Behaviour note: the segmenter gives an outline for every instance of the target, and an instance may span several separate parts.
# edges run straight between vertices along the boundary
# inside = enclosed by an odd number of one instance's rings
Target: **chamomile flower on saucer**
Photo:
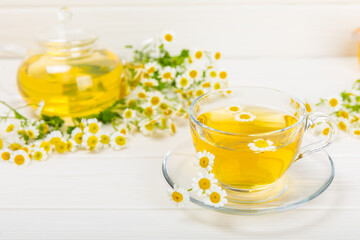
[[[168,31],[163,31],[160,38],[161,43],[165,44],[166,45],[170,45],[170,44],[174,43],[175,39],[176,35],[175,37],[175,32],[170,30]]]
[[[256,118],[256,116],[255,115],[248,112],[238,112],[240,113],[236,113],[236,114],[234,117],[236,118],[234,119],[240,122],[250,122],[255,120]]]
[[[136,116],[136,111],[129,108],[128,108],[124,110],[122,115],[125,122],[129,122],[134,120]]]
[[[65,140],[61,139],[60,141],[55,144],[55,148],[54,148],[56,152],[61,153],[65,153],[67,150],[67,142]]]
[[[226,107],[226,111],[228,112],[235,113],[241,112],[243,108],[239,105],[228,105],[230,106]]]
[[[18,166],[27,166],[30,162],[29,154],[22,150],[17,150],[16,152],[15,150],[11,156],[11,160],[10,161],[14,163]]]
[[[160,70],[160,68],[159,64],[155,63],[157,62],[148,62],[150,63],[146,63],[144,67],[146,72],[146,73],[150,75],[155,73],[158,70]]]
[[[225,190],[218,186],[214,186],[214,187],[207,190],[206,191],[207,196],[204,201],[204,203],[210,206],[218,207],[222,207],[226,204],[228,203],[227,196],[227,194]]]
[[[275,151],[275,147],[272,141],[270,140],[257,139],[250,143],[248,145],[250,149],[257,153],[260,152],[271,151]]]
[[[9,162],[9,160],[11,160],[13,152],[14,151],[12,151],[9,149],[5,148],[5,149],[0,150],[0,160],[1,160],[5,162]]]
[[[208,173],[208,172],[204,174],[200,172],[199,172],[197,178],[193,178],[192,183],[192,191],[196,192],[198,196],[202,196],[200,195],[205,194],[205,191],[211,189],[209,188],[214,188],[215,184],[217,183],[217,179],[214,178],[214,174],[212,173]]]
[[[151,78],[142,78],[141,81],[144,85],[146,87],[154,87],[158,86],[158,81],[155,80]]]
[[[193,79],[184,75],[181,75],[176,78],[176,87],[178,88],[185,89],[189,88],[192,83],[193,83]]]
[[[168,66],[166,66],[166,67],[160,70],[159,73],[160,77],[162,80],[162,81],[166,82],[170,82],[175,78],[176,70],[175,68],[172,68]]]
[[[125,147],[126,147],[127,140],[125,135],[119,132],[116,132],[112,134],[110,140],[110,146],[115,150],[119,150]]]
[[[169,196],[172,201],[179,207],[184,207],[184,202],[187,202],[189,199],[189,195],[186,189],[179,187],[175,184],[173,188],[169,188],[168,191]]]
[[[155,130],[155,126],[156,120],[152,120],[144,119],[146,120],[142,120],[139,124],[140,130],[144,135],[148,135],[147,136],[152,134]]]
[[[77,144],[81,144],[82,142],[82,138],[84,133],[83,132],[80,128],[81,127],[77,127],[73,129],[71,133],[71,139],[73,139]]]
[[[36,160],[37,161],[42,161],[47,160],[48,155],[44,149],[39,147],[36,147],[32,149],[30,153],[32,157],[32,159]]]
[[[100,132],[99,135],[99,144],[101,148],[105,149],[109,147],[110,145],[110,134],[106,132]]]
[[[71,139],[68,139],[66,143],[67,145],[67,151],[70,152],[74,152],[79,148],[80,144],[78,144],[75,140],[70,138]]]
[[[196,159],[194,163],[194,164],[197,168],[199,166],[203,169],[207,171],[211,171],[214,162],[215,156],[211,153],[204,150],[203,152],[199,151],[196,155]]]
[[[154,106],[158,106],[163,101],[164,97],[160,92],[152,92],[148,94],[148,99],[150,103]]]
[[[84,130],[85,133],[88,133],[95,134],[100,130],[102,123],[97,120],[98,119],[94,118],[92,119],[88,119],[87,121],[87,125]]]
[[[100,140],[98,135],[96,134],[87,133],[83,135],[82,147],[86,149],[91,151],[95,151],[99,150],[100,146],[99,141]]]
[[[47,137],[47,138],[51,145],[55,146],[58,142],[62,141],[62,137],[63,137],[61,132],[58,130],[54,130],[56,131],[52,131]]]
[[[39,134],[39,130],[34,126],[29,126],[24,129],[27,136],[31,139],[32,139],[36,138]]]

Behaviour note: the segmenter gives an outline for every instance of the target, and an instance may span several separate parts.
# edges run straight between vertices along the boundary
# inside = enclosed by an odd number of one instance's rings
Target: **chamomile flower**
[[[110,134],[105,132],[101,132],[100,134],[99,132],[99,143],[100,147],[104,149],[109,147],[110,145]]]
[[[87,119],[83,118],[82,117],[80,124],[79,125],[79,129],[80,127],[81,131],[84,131],[87,126],[88,126]]]
[[[7,134],[11,133],[16,132],[18,128],[20,125],[18,120],[6,120],[6,122],[5,123],[1,123],[1,132]]]
[[[140,130],[144,135],[148,135],[152,134],[155,130],[155,128],[156,120],[152,120],[144,119],[146,120],[142,120],[139,124]]]
[[[8,144],[10,149],[13,151],[19,150],[25,145],[25,141],[23,139],[17,138],[13,138]]]
[[[110,146],[115,150],[119,150],[125,147],[126,147],[127,140],[125,135],[121,133],[117,132],[116,132],[112,134],[110,140]]]
[[[166,67],[160,70],[160,74],[159,74],[161,79],[166,82],[171,82],[175,77],[176,71],[177,70],[168,66],[166,66]]]
[[[190,52],[190,56],[192,60],[200,60],[204,58],[205,56],[205,54],[203,50],[199,49],[194,49],[196,50],[191,50]]]
[[[190,78],[194,80],[199,78],[200,76],[201,78],[202,71],[200,67],[194,64],[191,64],[188,69],[186,73],[185,72],[185,76]]]
[[[206,93],[203,88],[199,88],[195,90],[195,96],[198,97],[199,97]]]
[[[142,78],[141,81],[144,85],[146,87],[154,87],[158,86],[158,81],[155,80],[151,78]]]
[[[193,83],[193,79],[189,77],[182,75],[181,75],[176,78],[176,87],[182,89],[188,89],[191,85]]]
[[[248,112],[238,112],[240,113],[236,113],[234,117],[235,119],[236,120],[240,122],[250,122],[255,120],[256,118],[257,117],[253,114]]]
[[[170,30],[171,31],[166,31],[162,32],[161,37],[160,39],[163,44],[168,45],[172,44],[174,42],[175,38],[175,32]]]
[[[134,120],[136,117],[136,111],[128,108],[124,110],[122,115],[125,122],[129,122]]]
[[[184,202],[187,202],[189,199],[189,195],[186,189],[182,188],[179,187],[175,184],[173,188],[169,188],[168,191],[169,196],[172,201],[179,207],[184,207]]]
[[[195,159],[194,164],[197,168],[199,166],[203,169],[207,171],[211,171],[213,166],[215,157],[212,153],[208,152],[205,150],[202,151],[204,152],[198,151],[196,155],[196,161]]]
[[[67,143],[65,140],[61,139],[60,141],[55,144],[55,151],[59,153],[64,153],[66,152],[68,148]]]
[[[32,149],[30,153],[32,157],[32,159],[33,159],[37,161],[42,161],[47,160],[48,155],[47,154],[45,150],[44,149],[39,147],[36,147]]]
[[[47,141],[49,141],[51,145],[55,146],[57,143],[61,141],[63,136],[62,137],[62,133],[58,130],[54,130],[56,131],[52,131],[47,137]]]
[[[157,91],[158,92],[152,92],[148,94],[148,99],[150,103],[154,106],[158,106],[163,101],[164,97],[161,93]]]
[[[243,108],[239,105],[237,105],[231,104],[233,105],[228,105],[230,106],[226,107],[226,111],[228,112],[235,113],[241,112]]]
[[[37,141],[35,145],[40,148],[41,148],[47,153],[49,153],[51,150],[51,145],[49,141],[43,140],[39,140],[41,141]]]
[[[160,70],[160,68],[159,64],[158,64],[155,62],[148,62],[150,63],[146,63],[144,67],[147,74],[151,75],[155,73],[156,71]]]
[[[39,130],[34,126],[29,126],[24,129],[27,136],[31,139],[32,139],[36,138],[39,134]]]
[[[173,121],[172,122],[169,118],[167,121],[167,125],[169,129],[171,135],[174,135],[175,134],[177,130],[176,131],[176,126]]]
[[[207,190],[206,191],[207,197],[204,201],[204,203],[210,206],[218,207],[222,207],[226,204],[228,203],[227,196],[227,194],[225,190],[218,186],[214,187]]]
[[[220,70],[218,74],[219,78],[223,80],[226,80],[228,75],[227,71],[225,70]]]
[[[121,125],[117,126],[118,131],[123,134],[123,135],[128,136],[129,132],[129,130],[128,126],[124,124],[119,124]]]
[[[3,149],[4,145],[4,142],[2,138],[0,136],[0,150]]]
[[[88,134],[84,134],[82,143],[82,147],[83,147],[88,150],[92,151],[96,151],[99,150],[100,146],[99,141],[100,141],[99,136],[95,134],[87,133]]]
[[[350,124],[348,119],[340,118],[338,119],[337,120],[337,125],[339,129],[345,132],[347,132],[349,130]]]
[[[143,105],[142,106],[145,116],[146,115],[150,117],[154,115],[155,111],[154,106],[150,103],[146,103]]]
[[[255,152],[256,153],[268,151],[275,151],[275,147],[272,141],[270,140],[257,139],[252,142],[248,144],[249,148]]]
[[[220,81],[218,80],[220,79],[214,79],[212,82],[212,86],[213,90],[218,90],[224,87],[224,83]]]
[[[66,143],[67,145],[67,149],[65,149],[69,152],[74,152],[78,149],[80,145],[72,139],[68,139]]]
[[[0,159],[5,162],[9,162],[9,160],[11,160],[13,152],[14,151],[12,151],[9,149],[3,149],[1,150],[0,151]]]
[[[204,89],[206,89],[206,91],[210,90],[208,89],[212,87],[212,82],[210,81],[205,81],[201,83],[201,87]]]
[[[202,196],[200,195],[205,194],[205,191],[215,187],[217,182],[217,179],[214,178],[214,174],[212,173],[208,173],[208,172],[204,174],[200,172],[199,172],[197,178],[193,178],[192,183],[192,191],[197,193],[197,195]]]
[[[218,51],[212,54],[212,60],[213,60],[217,61],[221,59],[221,52]]]
[[[88,119],[87,121],[87,125],[84,130],[85,133],[88,133],[95,134],[100,130],[102,123],[97,120],[98,119],[94,118],[92,119]]]
[[[328,99],[327,100],[327,106],[334,111],[335,111],[339,110],[342,105],[342,100],[341,96],[333,95],[335,96],[333,96]]]
[[[218,79],[218,73],[215,69],[211,68],[206,71],[206,77],[209,79],[213,79],[211,80]]]
[[[359,127],[357,128],[353,128],[355,127],[351,128],[351,131],[352,135],[359,138],[360,136],[360,128]]]
[[[344,109],[340,109],[337,113],[338,117],[343,117],[341,118],[349,119],[349,112],[348,111]]]
[[[328,135],[330,131],[330,126],[329,128],[328,124],[320,123],[322,124],[320,124],[315,127],[315,131],[316,133],[321,135],[326,136]]]
[[[73,129],[71,133],[71,139],[73,139],[78,145],[82,143],[82,138],[84,133],[83,132],[80,128],[81,127],[77,127]]]
[[[11,156],[11,160],[10,161],[14,163],[18,166],[26,166],[30,163],[30,159],[28,153],[27,153],[23,150],[17,150],[16,152],[15,150]]]

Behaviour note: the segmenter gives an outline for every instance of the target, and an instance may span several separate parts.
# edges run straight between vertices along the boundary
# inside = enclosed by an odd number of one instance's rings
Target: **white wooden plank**
[[[327,5],[311,4],[300,5],[286,4],[253,4],[227,4],[165,5],[154,5],[124,6],[120,5],[103,7],[99,6],[91,8],[79,6],[74,7],[74,20],[77,24],[93,30],[100,35],[102,45],[112,49],[118,53],[125,55],[124,45],[139,43],[145,39],[165,29],[173,29],[177,32],[179,47],[203,47],[209,49],[220,49],[229,57],[257,57],[261,56],[282,57],[300,57],[353,56],[357,54],[356,44],[351,37],[352,31],[359,27],[360,17],[358,13],[360,9],[360,4],[331,4]],[[5,50],[14,44],[27,48],[34,48],[34,34],[49,25],[56,23],[56,7],[51,6],[47,7],[0,7],[0,56],[10,56],[14,54]]]

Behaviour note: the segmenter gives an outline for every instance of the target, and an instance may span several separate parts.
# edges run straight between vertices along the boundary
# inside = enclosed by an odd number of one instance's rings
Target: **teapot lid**
[[[71,10],[67,7],[63,7],[58,10],[57,16],[60,23],[53,26],[40,32],[37,36],[38,43],[42,46],[46,47],[65,48],[83,46],[94,43],[97,40],[98,36],[85,30],[85,29],[74,26],[71,22],[72,14]]]

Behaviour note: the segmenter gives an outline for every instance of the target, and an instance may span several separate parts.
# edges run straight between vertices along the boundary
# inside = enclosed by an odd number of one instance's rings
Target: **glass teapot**
[[[121,61],[115,54],[108,50],[104,49],[97,49],[95,46],[97,36],[82,29],[73,27],[70,22],[72,15],[69,9],[65,7],[59,10],[58,17],[60,24],[49,30],[42,32],[38,35],[38,40],[41,50],[28,56],[20,66],[18,72],[18,84],[19,90],[25,100],[31,105],[36,106],[44,100],[44,105],[42,113],[46,115],[55,115],[63,117],[79,117],[97,113],[113,104],[115,100],[125,97],[129,92],[127,81],[122,75],[123,71],[123,65]]]

